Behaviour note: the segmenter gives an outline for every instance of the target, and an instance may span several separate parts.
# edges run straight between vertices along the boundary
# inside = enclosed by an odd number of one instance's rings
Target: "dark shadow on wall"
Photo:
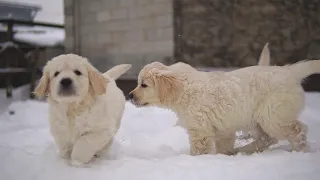
[[[257,64],[258,57],[265,43],[269,41],[272,60],[272,64],[282,65],[295,62],[307,58],[311,45],[316,41],[320,41],[320,17],[318,13],[320,10],[320,0],[260,0],[262,1],[251,0],[174,0],[174,23],[175,59],[186,62],[194,66],[234,67],[243,67]],[[316,46],[316,51],[320,52],[319,46]]]

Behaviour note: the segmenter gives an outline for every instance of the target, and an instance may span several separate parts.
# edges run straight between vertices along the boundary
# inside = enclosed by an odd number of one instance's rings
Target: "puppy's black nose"
[[[72,84],[72,80],[69,78],[63,78],[60,82],[61,85],[65,88],[71,87],[69,86]]]
[[[134,96],[133,93],[129,93],[129,96],[128,94],[127,99],[133,99]]]

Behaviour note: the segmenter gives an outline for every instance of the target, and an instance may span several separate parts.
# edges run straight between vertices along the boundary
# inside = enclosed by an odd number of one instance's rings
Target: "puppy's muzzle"
[[[130,101],[131,103],[136,104],[136,100],[134,94],[132,92],[127,95],[126,99]]]
[[[63,80],[62,78],[60,82],[59,95],[62,96],[71,96],[75,95],[75,90],[74,88],[72,79],[68,78],[63,78]]]
[[[129,94],[126,98],[133,104],[137,107],[139,107],[144,106],[149,104],[147,103],[142,104],[138,101],[140,100],[137,100],[137,95],[136,97],[133,93],[129,93]]]
[[[60,82],[60,86],[64,89],[70,89],[70,88],[72,85],[72,80],[69,78],[63,78]]]
[[[128,100],[132,100],[134,98],[134,94],[133,93],[129,93],[129,95],[127,97]]]

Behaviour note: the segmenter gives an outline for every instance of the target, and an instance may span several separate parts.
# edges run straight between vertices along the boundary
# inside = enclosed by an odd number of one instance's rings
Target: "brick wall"
[[[89,58],[94,65],[101,71],[103,71],[117,64],[124,63],[131,63],[134,65],[132,70],[124,77],[131,78],[135,78],[140,69],[146,64],[156,60],[161,61],[165,58],[173,56],[173,49],[172,0],[96,0],[92,1],[84,0],[65,0],[65,14],[66,36],[65,44],[67,52],[74,52]]]

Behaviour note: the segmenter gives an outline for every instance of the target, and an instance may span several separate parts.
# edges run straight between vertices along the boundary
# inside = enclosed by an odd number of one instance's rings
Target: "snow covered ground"
[[[129,103],[126,104],[126,108],[121,127],[109,153],[89,166],[82,168],[71,167],[57,155],[55,146],[48,130],[48,106],[45,102],[31,101],[21,101],[12,103],[0,116],[0,180],[65,180],[70,179],[115,180],[171,180],[175,179],[188,180],[227,180],[231,179],[260,180],[320,180],[320,174],[320,93],[307,93],[307,105],[300,118],[309,125],[309,137],[312,153],[291,153],[286,151],[289,147],[286,141],[274,146],[267,151],[259,154],[230,156],[220,155],[206,155],[194,157],[188,155],[189,145],[185,131],[181,128],[174,126],[177,120],[175,115],[167,110],[155,108],[136,108]],[[8,110],[15,110],[15,115],[9,115]],[[242,144],[246,142],[236,142]]]

